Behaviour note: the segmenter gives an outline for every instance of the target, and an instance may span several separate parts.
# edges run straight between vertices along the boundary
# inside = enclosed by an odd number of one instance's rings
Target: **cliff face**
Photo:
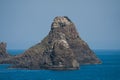
[[[80,37],[77,31],[76,30],[74,23],[67,17],[65,16],[61,17],[56,17],[53,21],[52,26],[51,24],[51,29],[48,35],[39,43],[33,46],[24,52],[23,54],[16,56],[8,61],[8,62],[13,64],[12,68],[13,67],[18,68],[37,69],[59,69],[57,70],[64,69],[78,69],[81,64],[93,64],[100,63],[100,61],[96,56],[94,53],[89,47]]]
[[[0,60],[3,59],[10,57],[9,56],[9,55],[6,50],[6,43],[2,42],[0,42]]]

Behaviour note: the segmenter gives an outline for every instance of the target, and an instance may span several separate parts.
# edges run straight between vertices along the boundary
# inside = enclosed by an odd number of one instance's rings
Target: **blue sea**
[[[51,70],[27,70],[13,69],[9,69],[8,66],[9,66],[8,64],[4,64],[0,65],[0,80],[120,80],[120,50],[94,50],[94,51],[98,57],[102,60],[102,64],[90,65],[82,65],[79,70],[69,70],[71,71],[67,70],[60,71],[54,70],[55,71]],[[7,51],[13,55],[19,54],[23,52],[25,50],[9,50]]]

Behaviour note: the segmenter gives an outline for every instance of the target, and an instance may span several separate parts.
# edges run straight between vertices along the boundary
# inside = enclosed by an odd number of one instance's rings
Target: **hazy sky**
[[[120,0],[0,0],[0,42],[2,41],[7,42],[8,46],[7,45],[7,49],[26,49],[39,42],[47,35],[50,30],[51,24],[55,16],[67,16],[74,22],[79,33],[82,39],[86,41],[92,49],[120,49]]]

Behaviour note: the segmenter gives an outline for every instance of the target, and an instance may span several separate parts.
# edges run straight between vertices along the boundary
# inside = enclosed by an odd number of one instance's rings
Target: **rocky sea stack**
[[[67,17],[65,16],[61,16],[63,17],[55,17],[51,26],[51,29],[48,35],[39,43],[33,46],[24,52],[24,53],[11,58],[12,59],[6,60],[4,61],[7,63],[9,63],[13,64],[12,68],[18,68],[35,69],[49,69],[58,70],[69,69],[67,70],[75,69],[79,69],[80,65],[83,64],[95,64],[100,63],[100,61],[96,56],[94,53],[89,47],[86,42],[83,41],[80,37],[73,22]]]
[[[11,56],[7,53],[6,48],[7,44],[3,42],[0,42],[0,60],[2,60],[6,58],[9,58]]]

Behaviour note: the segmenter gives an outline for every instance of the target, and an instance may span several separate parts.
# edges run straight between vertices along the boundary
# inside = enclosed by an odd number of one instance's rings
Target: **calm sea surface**
[[[8,65],[0,65],[0,80],[120,80],[120,50],[97,50],[93,51],[95,52],[97,56],[101,59],[103,63],[98,65],[85,65],[81,66],[79,70],[67,71],[60,71],[44,70],[26,70],[12,69],[8,69]],[[14,55],[22,53],[25,50],[8,50],[8,52]]]

